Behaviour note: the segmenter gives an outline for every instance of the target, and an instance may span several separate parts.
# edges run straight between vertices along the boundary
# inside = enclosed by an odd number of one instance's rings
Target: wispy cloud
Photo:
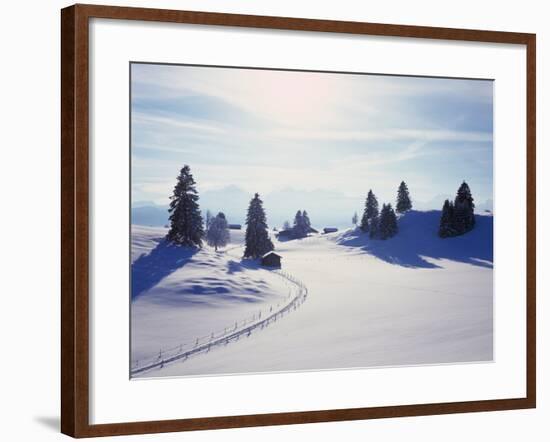
[[[468,179],[484,199],[492,195],[492,82],[482,81],[353,75],[135,64],[132,68],[132,131],[134,195],[136,199],[163,200],[171,190],[174,178],[182,164],[190,164],[202,190],[234,184],[248,191],[260,190],[268,192],[287,186],[307,190],[318,188],[333,189],[347,195],[359,195],[368,187],[377,188],[380,194],[393,195],[399,180],[409,177],[417,181],[409,184],[423,193],[416,197],[427,200],[438,194],[453,192],[462,179]]]

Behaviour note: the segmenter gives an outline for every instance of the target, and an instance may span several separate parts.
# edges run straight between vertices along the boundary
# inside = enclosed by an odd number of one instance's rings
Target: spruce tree
[[[293,236],[296,238],[302,238],[306,236],[309,230],[306,219],[303,214],[301,210],[298,210],[295,216],[293,228]],[[306,217],[308,212],[303,211],[306,213]]]
[[[453,224],[454,220],[454,210],[453,203],[447,199],[446,199],[443,206],[440,220],[440,224],[439,228],[438,235],[443,238],[454,236],[457,233],[455,233]]]
[[[474,209],[475,207],[473,198],[468,184],[464,181],[458,189],[454,204],[454,227],[458,234],[463,234],[473,229],[475,222]]]
[[[268,228],[266,220],[266,215],[263,207],[263,203],[257,192],[254,197],[250,202],[247,214],[246,222],[247,226],[245,236],[245,246],[244,257],[256,259],[262,256],[266,253],[274,249],[273,243],[271,241],[268,234]]]
[[[209,246],[214,247],[217,252],[218,247],[222,247],[226,246],[230,239],[230,235],[226,218],[224,214],[221,212],[215,217],[211,218],[206,235],[206,239]]]
[[[388,211],[387,206],[384,202],[380,211],[379,220],[378,233],[376,237],[380,238],[381,239],[386,239],[388,234]]]
[[[381,209],[378,230],[378,237],[384,240],[392,237],[396,234],[398,229],[397,224],[397,220],[396,215],[391,205],[392,204],[383,204],[382,211]]]
[[[390,227],[391,237],[395,236],[398,232],[398,226],[397,217],[395,212],[391,205],[392,204],[388,204],[389,208],[389,216],[390,224],[389,222]]]
[[[352,217],[352,225],[357,226],[358,220],[358,216],[356,211]]]
[[[198,203],[199,197],[195,186],[195,182],[188,165],[185,165],[181,170],[174,188],[169,207],[169,215],[170,227],[166,238],[172,242],[179,245],[194,247],[201,247],[204,233],[203,226],[203,221]]]
[[[310,219],[306,210],[304,209],[302,214],[304,226],[306,230],[306,234],[310,232],[311,230],[311,223]]]
[[[376,216],[369,221],[369,236],[372,240],[373,239],[377,238],[379,234],[379,216]]]
[[[399,213],[404,213],[407,211],[412,209],[412,203],[410,197],[408,188],[405,182],[403,180],[399,186],[397,195],[396,210]]]
[[[377,199],[372,190],[369,190],[365,203],[365,207],[361,222],[360,228],[366,233],[369,229],[369,221],[374,218],[378,216],[379,212]]]

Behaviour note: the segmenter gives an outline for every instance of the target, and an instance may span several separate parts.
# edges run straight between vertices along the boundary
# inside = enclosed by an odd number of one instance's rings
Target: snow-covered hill
[[[384,241],[378,240],[372,240],[358,229],[352,229],[336,234],[331,235],[331,238],[341,245],[362,250],[387,262],[407,267],[418,267],[431,268],[438,267],[438,260],[448,260],[484,266],[492,267],[493,255],[493,215],[476,215],[476,227],[466,235],[451,238],[441,239],[437,234],[441,211],[409,211],[399,219],[399,235]]]
[[[167,229],[139,226],[132,226],[132,276],[131,341],[133,360],[143,360],[158,354],[160,350],[188,343],[226,327],[232,327],[234,323],[250,317],[265,308],[283,301],[289,295],[289,285],[279,276],[248,261],[241,262],[243,232],[232,230],[232,242],[225,251],[216,252],[208,247],[195,251],[185,248],[171,246],[163,240]],[[237,246],[236,254],[229,254]]]
[[[493,341],[492,216],[478,216],[475,229],[462,237],[440,239],[436,235],[440,212],[420,212],[412,211],[399,220],[399,235],[389,240],[369,240],[367,235],[351,230],[284,242],[274,241],[277,252],[282,254],[282,268],[303,281],[309,292],[306,303],[268,328],[256,331],[247,337],[180,363],[169,364],[139,375],[146,376],[187,375],[326,369],[481,361],[493,360]],[[282,300],[290,288],[273,273],[240,261],[242,235],[232,231],[235,242],[227,253],[216,253],[207,248],[191,255],[169,249],[159,241],[162,231],[133,226],[133,242],[142,254],[150,246],[157,244],[149,253],[134,261],[133,269],[138,290],[132,304],[132,359],[157,353],[159,345],[167,346],[231,321],[240,316]],[[146,275],[144,284],[138,280]]]

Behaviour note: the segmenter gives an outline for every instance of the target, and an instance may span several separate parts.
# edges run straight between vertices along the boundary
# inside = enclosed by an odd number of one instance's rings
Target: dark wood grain
[[[74,239],[75,233],[74,218],[74,181],[75,177],[74,164],[74,114],[75,94],[74,81],[75,53],[74,49],[75,17],[75,11],[73,7],[62,11],[61,22],[61,33],[63,37],[61,43],[61,80],[62,86],[61,109],[61,255],[61,397],[61,431],[66,434],[75,434],[74,415],[76,406],[75,395],[75,368],[74,364],[76,344],[74,329],[74,313],[75,309],[74,284],[75,271],[74,264]]]
[[[527,43],[527,82],[526,86],[527,92],[526,100],[527,120],[527,174],[526,197],[527,201],[526,218],[527,231],[526,270],[526,276],[527,332],[526,336],[527,366],[527,399],[535,408],[536,404],[536,39],[535,35],[531,35]]]
[[[61,431],[74,437],[85,437],[290,424],[473,412],[532,408],[536,406],[536,179],[535,171],[536,151],[536,40],[533,34],[366,23],[182,11],[90,5],[75,5],[62,10],[61,17],[61,133],[61,317]],[[264,414],[93,425],[89,425],[89,295],[88,291],[89,277],[89,193],[88,180],[89,176],[88,25],[91,17],[127,20],[137,20],[302,31],[306,31],[499,43],[509,43],[525,45],[527,49],[527,273],[527,354],[527,392],[526,397],[494,400],[311,411],[304,412]]]

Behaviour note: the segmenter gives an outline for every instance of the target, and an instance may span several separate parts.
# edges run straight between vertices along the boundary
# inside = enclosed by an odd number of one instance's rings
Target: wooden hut
[[[281,266],[281,259],[282,257],[276,253],[272,251],[270,251],[263,255],[261,259],[261,264],[262,266],[271,267],[276,267],[280,268]]]

